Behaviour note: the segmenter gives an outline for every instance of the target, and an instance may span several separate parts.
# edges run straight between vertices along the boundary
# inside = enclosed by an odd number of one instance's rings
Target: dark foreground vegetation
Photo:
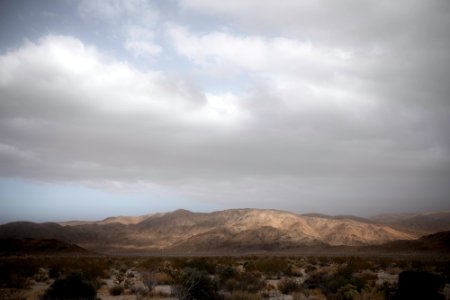
[[[97,299],[118,297],[117,299],[272,299],[445,299],[450,281],[450,259],[441,256],[413,257],[290,257],[264,256],[224,257],[46,257],[0,257],[0,299]]]

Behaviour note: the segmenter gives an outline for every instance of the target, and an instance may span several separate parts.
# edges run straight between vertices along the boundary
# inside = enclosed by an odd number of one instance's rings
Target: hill
[[[390,242],[376,247],[374,248],[381,250],[395,252],[420,252],[424,251],[431,252],[438,252],[447,254],[450,253],[450,231],[445,231],[423,236],[416,240],[402,240]]]
[[[399,230],[408,232],[417,235],[424,235],[434,233],[441,231],[446,231],[450,230],[450,211],[440,211],[438,212],[432,212],[416,214],[389,214],[379,215],[371,218],[371,220],[379,224],[384,224],[390,226]]]
[[[145,254],[166,251],[177,253],[190,252],[230,250],[245,251],[292,249],[302,247],[375,245],[397,240],[409,240],[417,238],[415,235],[364,219],[344,216],[333,217],[318,215],[301,215],[284,211],[256,209],[233,209],[208,213],[196,213],[185,210],[177,210],[169,213],[132,217],[109,218],[102,221],[85,223],[72,222],[63,226],[55,223],[44,223],[16,222],[0,226],[0,238],[23,238],[56,239],[71,243],[75,243],[87,249],[109,253],[117,253],[132,252]]]
[[[25,239],[0,239],[0,256],[19,255],[47,255],[51,256],[60,255],[64,256],[67,255],[90,255],[95,254],[74,244],[72,244],[53,239],[34,239],[29,238]]]

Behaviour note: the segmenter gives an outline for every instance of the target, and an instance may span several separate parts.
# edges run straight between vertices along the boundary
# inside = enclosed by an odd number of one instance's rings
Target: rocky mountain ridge
[[[285,211],[262,209],[232,209],[207,213],[196,213],[185,210],[177,210],[172,212],[131,217],[113,217],[97,222],[87,222],[45,223],[17,222],[0,225],[0,238],[25,238],[56,239],[71,243],[75,243],[87,249],[102,252],[121,252],[132,251],[136,252],[173,251],[218,251],[224,249],[263,249],[274,250],[310,246],[347,246],[374,245],[399,240],[413,240],[420,236],[368,220],[343,216],[335,217],[316,215],[302,215]]]

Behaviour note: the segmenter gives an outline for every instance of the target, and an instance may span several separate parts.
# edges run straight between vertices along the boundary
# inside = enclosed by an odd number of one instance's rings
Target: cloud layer
[[[141,185],[168,189],[192,199],[218,204],[224,207],[253,206],[334,213],[366,213],[396,210],[445,209],[450,192],[447,182],[450,177],[450,107],[449,94],[450,62],[448,54],[450,42],[446,29],[450,29],[449,5],[443,1],[392,2],[346,1],[342,3],[289,1],[284,5],[271,1],[234,1],[210,2],[185,0],[170,8],[178,10],[178,15],[168,13],[168,7],[153,7],[144,2],[81,2],[78,11],[81,18],[94,18],[103,24],[119,26],[120,45],[134,60],[113,56],[98,46],[73,36],[49,34],[11,49],[0,57],[0,176],[82,183],[100,186],[115,183],[125,186]],[[151,63],[143,68],[132,62],[137,58]],[[195,18],[213,26],[204,27],[194,22]]]

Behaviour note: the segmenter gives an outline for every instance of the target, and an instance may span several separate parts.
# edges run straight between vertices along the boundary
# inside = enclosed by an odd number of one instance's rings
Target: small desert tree
[[[187,300],[191,299],[202,300],[212,300],[218,298],[217,289],[216,283],[212,280],[207,272],[203,270],[201,271],[191,268],[187,268],[180,273],[178,278],[175,280],[177,284],[175,285],[174,290],[174,294],[181,300]]]
[[[158,282],[157,277],[157,272],[153,270],[149,270],[147,271],[142,273],[142,281],[148,292],[151,293]]]
[[[83,299],[92,300],[96,299],[96,290],[93,284],[85,279],[80,273],[75,273],[65,277],[67,278],[57,279],[49,288],[46,292],[42,299],[44,300],[61,299]]]

